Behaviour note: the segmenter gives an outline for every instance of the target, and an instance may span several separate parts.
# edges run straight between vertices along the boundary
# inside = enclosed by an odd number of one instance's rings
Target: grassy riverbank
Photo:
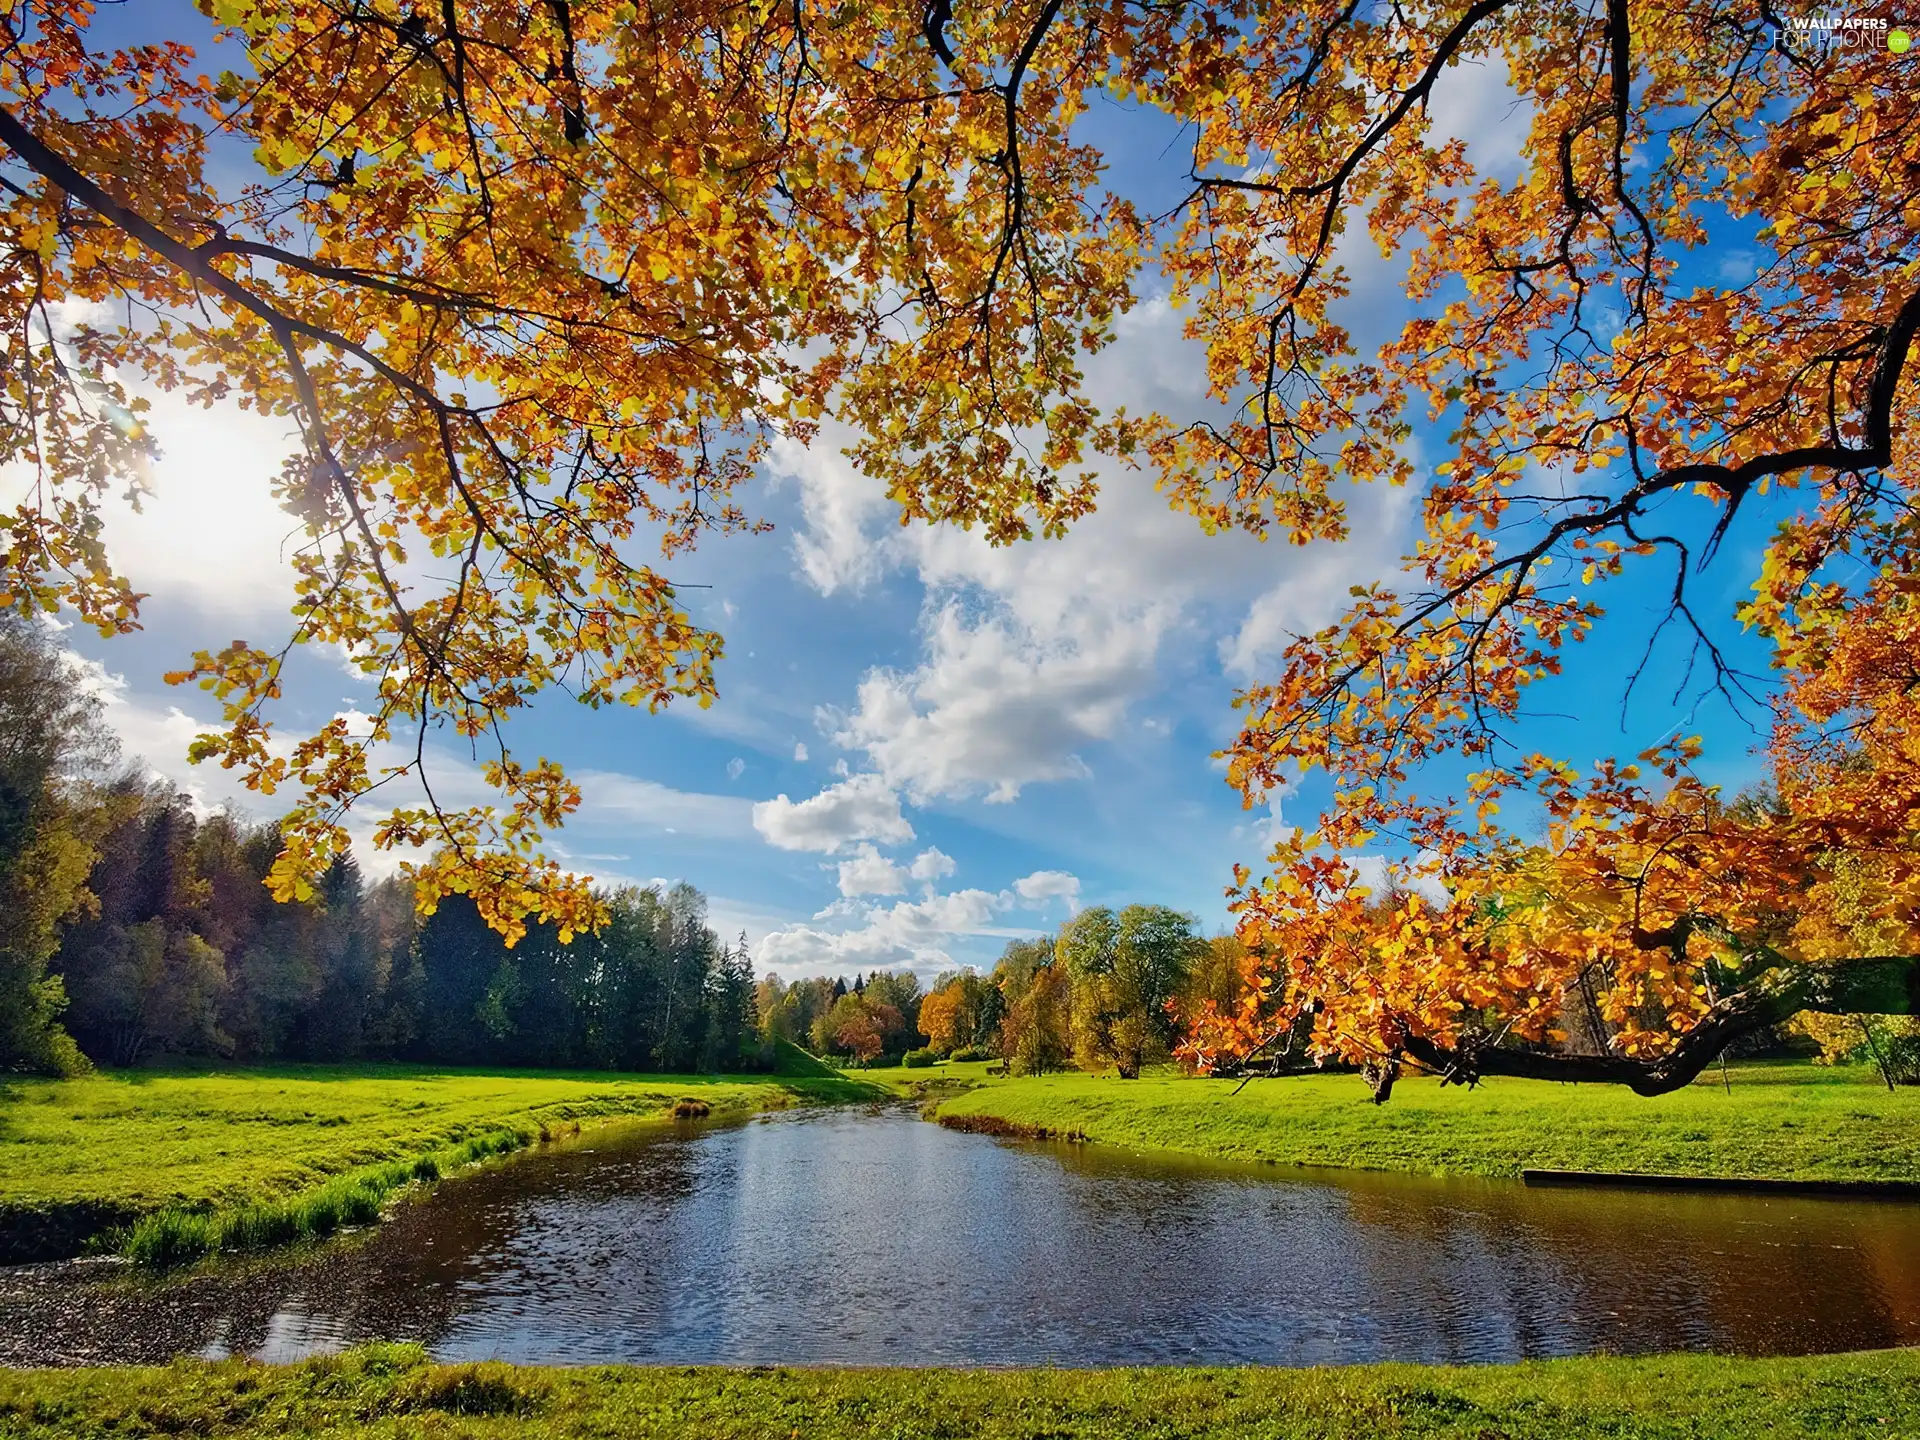
[[[878,1371],[593,1368],[545,1370],[500,1365],[429,1366],[414,1349],[381,1347],[286,1368],[183,1362],[164,1369],[0,1373],[0,1435],[19,1440],[192,1435],[223,1440],[298,1434],[316,1440],[368,1436],[563,1440],[614,1435],[683,1440],[893,1440],[1107,1440],[1137,1436],[1161,1440],[1536,1440],[1655,1440],[1769,1436],[1790,1439],[1920,1435],[1920,1351],[1761,1361],[1705,1356],[1570,1360],[1502,1367],[1368,1366],[1326,1370]]]
[[[392,1189],[613,1116],[666,1117],[685,1099],[722,1118],[807,1101],[859,1099],[886,1092],[803,1061],[790,1074],[728,1078],[455,1070],[401,1065],[285,1066],[239,1071],[141,1071],[102,1073],[64,1081],[14,1079],[0,1086],[0,1260],[73,1252],[90,1239],[138,1225],[151,1259],[170,1259],[222,1245],[258,1246],[365,1220]]]
[[[1724,1090],[1718,1075],[1666,1097],[1642,1098],[1622,1088],[1497,1079],[1471,1091],[1425,1079],[1400,1081],[1388,1105],[1375,1108],[1358,1078],[1338,1076],[1256,1080],[1237,1093],[1232,1082],[1153,1075],[1135,1081],[1076,1074],[992,1081],[940,1104],[939,1117],[975,1126],[1079,1136],[1094,1142],[1282,1164],[1511,1176],[1528,1167],[1820,1180],[1920,1180],[1920,1087],[1890,1092],[1865,1069],[1829,1069],[1802,1063],[1734,1066]]]

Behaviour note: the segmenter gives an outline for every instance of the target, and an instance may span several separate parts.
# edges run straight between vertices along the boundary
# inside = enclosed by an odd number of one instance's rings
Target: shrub
[[[1896,1037],[1886,1046],[1887,1070],[1897,1085],[1920,1085],[1920,1036],[1905,1035]]]
[[[927,1068],[935,1064],[938,1058],[933,1049],[924,1047],[907,1051],[902,1058],[903,1065],[907,1068]]]
[[[952,1052],[950,1059],[957,1062],[967,1062],[988,1060],[993,1058],[991,1052],[980,1046],[964,1046]]]

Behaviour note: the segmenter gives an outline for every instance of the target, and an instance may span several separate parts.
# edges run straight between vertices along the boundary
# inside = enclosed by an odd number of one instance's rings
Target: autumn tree
[[[977,525],[995,542],[1060,531],[1093,506],[1092,459],[1129,464],[1199,523],[1307,544],[1344,538],[1353,485],[1413,486],[1417,529],[1398,572],[1363,585],[1334,623],[1296,640],[1249,693],[1229,772],[1252,803],[1310,772],[1324,812],[1237,883],[1240,934],[1260,972],[1194,1035],[1198,1060],[1258,1043],[1282,994],[1328,1055],[1446,1075],[1541,1074],[1670,1089],[1737,1037],[1796,1012],[1909,1013],[1920,995],[1913,858],[1916,540],[1911,498],[1920,94],[1895,55],[1795,26],[1771,6],[1437,0],[1418,5],[1134,6],[1107,0],[635,7],[489,0],[419,10],[395,0],[207,0],[246,63],[214,77],[181,45],[116,50],[80,0],[18,0],[1,17],[0,462],[32,479],[1,540],[9,605],[69,608],[109,632],[138,623],[139,597],[110,564],[97,502],[146,473],[145,391],[160,386],[288,417],[303,446],[274,485],[303,528],[291,640],[340,645],[379,691],[371,739],[337,720],[288,745],[271,728],[290,647],[275,636],[199,653],[185,671],[225,703],[225,727],[196,745],[265,793],[292,793],[276,890],[308,894],[345,843],[340,814],[391,771],[419,774],[434,724],[495,745],[496,808],[404,804],[380,826],[381,844],[437,847],[416,871],[424,905],[463,890],[509,935],[531,914],[568,932],[604,918],[590,890],[541,857],[540,839],[579,799],[557,766],[513,756],[499,727],[559,684],[592,703],[711,699],[718,637],[692,623],[664,566],[704,535],[757,525],[746,482],[765,444],[837,417],[908,520]],[[1515,749],[1512,728],[1617,594],[1665,596],[1665,638],[1692,648],[1701,682],[1767,714],[1779,814],[1742,815],[1704,777],[1692,736],[1595,764]],[[1204,357],[1207,406],[1191,416],[1101,414],[1081,367],[1146,291],[1167,292]],[[1114,191],[1079,118],[1102,95],[1166,116],[1180,198],[1149,216]],[[1519,163],[1489,172],[1437,121],[1439,88],[1467,72],[1509,96]],[[1404,267],[1405,325],[1363,349],[1345,310],[1362,243]],[[1739,618],[1772,655],[1771,677],[1745,677],[1698,579],[1753,558]],[[1835,911],[1837,862],[1873,855],[1874,954]],[[1403,905],[1371,908],[1353,859],[1383,850],[1422,872]],[[1555,1021],[1574,989],[1593,995],[1605,1048],[1569,1055]],[[255,174],[208,161],[252,150]]]
[[[604,918],[587,886],[540,856],[539,841],[580,799],[557,765],[515,757],[500,727],[543,691],[564,686],[589,705],[710,701],[720,638],[691,621],[668,572],[701,537],[758,527],[740,492],[771,436],[807,440],[828,408],[863,427],[911,513],[985,524],[998,539],[1057,529],[1090,504],[1092,485],[1058,473],[1115,432],[1081,396],[1075,355],[1106,337],[1138,255],[1129,208],[1093,189],[1098,155],[1067,134],[1097,62],[1035,64],[1036,15],[894,9],[579,6],[564,0],[487,0],[423,9],[395,0],[204,0],[203,9],[245,62],[214,75],[185,44],[116,47],[86,0],[20,0],[0,14],[0,318],[8,356],[0,389],[0,464],[31,476],[27,497],[0,525],[0,604],[73,610],[107,633],[136,626],[142,598],[113,567],[99,521],[102,496],[141,489],[155,445],[143,419],[154,387],[286,417],[302,443],[272,486],[300,527],[292,633],[201,651],[181,673],[223,702],[225,726],[194,745],[264,794],[291,793],[275,892],[304,897],[347,843],[342,811],[399,773],[425,788],[380,823],[379,845],[433,848],[413,872],[422,905],[470,892],[490,924],[516,936],[529,912],[571,931]],[[273,725],[286,667],[297,644],[338,646],[379,694],[369,735],[338,720],[283,743]],[[442,802],[425,767],[425,736],[440,726],[496,749],[485,770],[499,803],[462,809]]]
[[[886,1001],[869,998],[862,993],[848,992],[833,1002],[832,1007],[814,1023],[815,1050],[847,1055],[863,1066],[869,1064],[887,1049],[890,1040],[896,1040],[906,1033],[905,1021],[896,1007]]]
[[[929,1048],[943,1056],[960,1047],[972,1033],[965,1007],[965,997],[958,983],[937,987],[924,998],[919,1011],[918,1027]]]

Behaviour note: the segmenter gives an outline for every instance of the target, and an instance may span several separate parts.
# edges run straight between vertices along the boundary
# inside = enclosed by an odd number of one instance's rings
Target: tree
[[[744,931],[733,947],[722,949],[709,978],[707,1001],[707,1032],[702,1051],[701,1068],[713,1071],[731,1071],[748,1068],[748,1060],[758,1058],[754,1040],[759,1029],[752,961]]]
[[[864,1066],[883,1053],[888,1033],[904,1028],[899,1012],[889,1005],[868,1000],[863,994],[850,992],[835,1000],[831,1008],[816,1021],[814,1033],[817,1050],[837,1052],[848,1055]]]
[[[972,1029],[962,986],[956,981],[938,987],[926,996],[920,1007],[918,1019],[919,1030],[929,1047],[943,1056],[971,1041]]]
[[[1114,1065],[1122,1078],[1137,1078],[1145,1062],[1166,1057],[1177,1032],[1171,1008],[1204,944],[1193,933],[1191,917],[1161,906],[1133,905],[1116,915],[1104,907],[1093,907],[1078,914],[1061,929],[1054,951],[1072,980],[1072,1032],[1076,1054],[1086,1069]]]
[[[92,913],[66,928],[55,963],[71,1000],[67,1021],[86,1054],[119,1065],[133,1065],[157,1053],[230,1055],[236,1046],[221,1022],[231,986],[227,955],[206,940],[213,889],[199,869],[199,824],[188,799],[163,785],[124,777],[114,787],[112,801],[119,820],[103,838],[89,885],[97,900]]]
[[[1066,966],[1055,962],[1054,947],[1046,940],[1009,942],[991,977],[1005,1005],[995,1047],[1017,1074],[1039,1074],[1064,1068],[1072,1052],[1070,982]]]
[[[641,532],[672,558],[704,535],[757,528],[736,494],[773,434],[807,438],[828,406],[871,429],[911,510],[986,522],[1000,538],[1058,527],[1088,506],[1091,484],[1056,480],[1100,427],[1072,359],[1108,333],[1131,252],[1130,211],[1083,196],[1096,160],[1060,126],[1096,76],[1057,42],[1033,65],[1034,17],[980,11],[959,25],[912,6],[826,16],[701,3],[659,9],[505,0],[429,8],[316,0],[243,0],[206,6],[245,63],[213,77],[183,44],[116,50],[76,0],[29,0],[6,9],[0,63],[5,319],[10,338],[0,463],[33,466],[39,489],[4,526],[6,600],[44,608],[68,603],[107,632],[135,625],[141,599],[113,569],[97,523],[100,495],[138,480],[153,449],[139,383],[240,401],[296,422],[303,444],[276,487],[304,527],[295,641],[341,645],[379,689],[371,749],[336,722],[280,753],[268,729],[288,646],[242,642],[197,654],[186,672],[225,702],[226,729],[195,744],[262,790],[295,789],[273,882],[281,896],[304,896],[347,842],[340,815],[394,767],[420,772],[419,734],[441,721],[478,740],[549,686],[568,683],[590,704],[710,700],[719,638],[691,621],[666,574],[627,555]],[[501,807],[402,806],[381,823],[377,844],[440,847],[414,871],[424,907],[469,892],[490,924],[516,938],[528,911],[574,931],[602,919],[587,888],[537,856],[536,840],[578,804],[578,791],[551,763],[521,764],[503,746],[487,769]],[[250,152],[260,169],[230,185],[208,157]],[[69,329],[57,318],[89,303],[120,310]],[[1038,449],[1008,439],[1012,429],[1039,431]],[[979,164],[996,129],[1002,158]]]
[[[59,925],[95,903],[86,885],[105,817],[104,806],[86,778],[110,757],[113,743],[102,722],[99,703],[55,646],[49,632],[35,622],[0,610],[0,1069],[70,1073],[86,1063],[58,1023],[67,998],[61,980],[47,971],[59,943]]]
[[[899,1021],[886,1036],[888,1053],[901,1053],[912,1046],[918,1035],[918,1020],[923,1000],[919,979],[910,969],[896,972],[875,972],[868,976],[863,994],[870,1003],[889,1007],[899,1017]]]
[[[490,0],[431,10],[313,0],[224,0],[215,7],[246,64],[215,80],[180,46],[115,53],[76,0],[21,0],[4,14],[0,282],[9,358],[0,392],[0,464],[26,466],[37,488],[4,523],[7,603],[74,609],[107,631],[138,623],[138,598],[108,563],[97,497],[138,478],[150,451],[139,384],[240,399],[297,423],[304,448],[277,485],[306,528],[295,639],[341,645],[379,686],[374,751],[335,721],[282,754],[268,740],[286,649],[252,642],[197,655],[189,671],[228,706],[195,753],[295,795],[274,885],[306,894],[346,843],[340,818],[441,719],[476,741],[562,681],[592,703],[711,698],[718,637],[692,623],[663,572],[627,558],[643,526],[676,558],[701,534],[755,526],[741,491],[764,444],[834,417],[856,430],[853,458],[915,520],[978,525],[995,542],[1060,532],[1094,505],[1093,458],[1129,463],[1202,524],[1309,543],[1344,536],[1349,485],[1417,484],[1420,531],[1399,577],[1370,585],[1248,692],[1229,773],[1253,804],[1312,770],[1330,791],[1322,815],[1238,882],[1240,932],[1259,970],[1238,1006],[1201,1022],[1196,1059],[1258,1043],[1283,992],[1326,1054],[1449,1075],[1547,1074],[1670,1089],[1738,1037],[1799,1010],[1904,1014],[1917,1006],[1911,697],[1899,679],[1915,641],[1912,412],[1919,95],[1895,63],[1749,2],[1707,7],[1458,0],[1371,8],[1324,0],[1278,8],[885,0],[853,7],[599,6]],[[1616,593],[1667,596],[1664,631],[1693,649],[1706,684],[1768,705],[1785,818],[1739,816],[1702,776],[1692,738],[1585,767],[1508,748],[1508,729]],[[423,906],[462,890],[510,937],[534,914],[570,932],[603,919],[591,891],[540,857],[539,840],[579,799],[559,768],[501,753],[488,769],[501,809],[406,806],[379,827],[381,844],[439,846],[417,869]],[[1182,417],[1101,414],[1080,369],[1142,290],[1151,259],[1206,355],[1208,409]],[[1102,93],[1158,110],[1180,129],[1180,199],[1156,219],[1109,191],[1077,117]],[[1436,87],[1463,64],[1506,79],[1523,139],[1516,173],[1479,174],[1465,141],[1436,132]],[[1361,232],[1406,265],[1407,324],[1363,350],[1337,308],[1356,283],[1343,248]],[[1831,866],[1846,853],[1881,855],[1893,951],[1861,954],[1831,921]],[[1699,570],[1757,552],[1740,617],[1773,652],[1775,682],[1753,686],[1702,609]],[[1383,843],[1445,895],[1371,913],[1351,858]],[[1604,1054],[1556,1053],[1555,1019],[1573,990],[1590,992],[1610,1034]],[[267,174],[228,188],[206,157],[251,148]],[[1723,276],[1707,246],[1755,257],[1750,275]]]

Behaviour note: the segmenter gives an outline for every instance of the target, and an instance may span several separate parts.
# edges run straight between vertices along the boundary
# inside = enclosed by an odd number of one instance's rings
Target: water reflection
[[[1920,1343],[1920,1207],[1814,1199],[1526,1190],[1511,1184],[1250,1168],[1132,1157],[1095,1147],[1022,1145],[944,1131],[900,1111],[772,1116],[734,1129],[603,1134],[448,1186],[358,1241],[164,1284],[136,1284],[87,1264],[0,1270],[0,1359],[10,1363],[131,1362],[193,1352],[285,1360],[371,1339],[417,1340],[443,1358],[499,1357],[531,1362],[1090,1364],[1204,1362],[1500,1361],[1558,1354],[1692,1349],[1788,1353]]]

